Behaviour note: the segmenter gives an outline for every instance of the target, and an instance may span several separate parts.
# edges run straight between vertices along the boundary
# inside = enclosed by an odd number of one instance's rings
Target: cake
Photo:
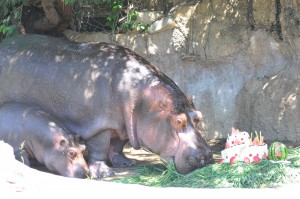
[[[259,134],[256,131],[256,136],[252,141],[252,132],[250,137],[249,133],[245,131],[241,132],[233,127],[232,130],[231,135],[228,135],[226,142],[225,149],[221,151],[221,158],[220,162],[233,163],[236,161],[242,161],[246,163],[254,162],[258,162],[263,158],[267,158],[268,153],[268,149],[267,144],[264,143],[264,137]]]

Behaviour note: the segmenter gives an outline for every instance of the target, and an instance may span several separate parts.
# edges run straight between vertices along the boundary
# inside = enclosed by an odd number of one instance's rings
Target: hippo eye
[[[177,122],[175,124],[177,129],[178,128],[179,129],[184,128],[185,124],[184,120],[180,118],[177,118],[175,122]]]
[[[71,159],[75,159],[77,156],[77,152],[71,149],[71,150],[68,151],[68,155],[70,158]]]
[[[179,130],[186,127],[186,118],[184,114],[180,114],[182,115],[177,115],[174,117],[173,117],[171,121],[173,126],[177,129],[175,130]]]
[[[178,126],[182,124],[183,121],[181,121],[183,120],[178,118],[176,121],[176,123]]]

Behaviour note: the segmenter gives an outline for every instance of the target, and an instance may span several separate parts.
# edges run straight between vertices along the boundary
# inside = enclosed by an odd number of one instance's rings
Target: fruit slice
[[[230,158],[230,164],[234,164],[236,161],[236,156],[234,156]]]

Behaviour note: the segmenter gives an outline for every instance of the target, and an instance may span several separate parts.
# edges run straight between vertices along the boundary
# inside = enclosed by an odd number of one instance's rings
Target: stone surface
[[[75,31],[69,30],[65,30],[64,32],[65,38],[66,36],[69,40],[77,42],[112,42],[112,37],[108,34],[107,34],[100,32],[84,33],[80,33]]]
[[[193,97],[196,107],[202,111],[204,117],[203,128],[207,139],[218,138],[226,138],[232,126],[249,132],[260,131],[270,140],[274,139],[291,141],[300,144],[298,137],[300,130],[299,124],[300,112],[298,84],[300,74],[298,70],[299,64],[300,44],[299,40],[300,30],[300,4],[297,0],[288,1],[284,0],[278,1],[238,1],[205,0],[201,1],[189,1],[172,9],[170,15],[177,26],[156,34],[116,35],[115,42],[132,49],[144,57],[172,78],[187,95]]]
[[[258,129],[264,132],[266,137],[270,139],[271,138],[275,140],[289,140],[299,144],[300,126],[299,120],[300,118],[300,100],[299,102],[300,94],[299,88],[300,82],[300,72],[298,55],[294,54],[289,61],[291,62],[286,61],[284,69],[275,73],[270,73],[260,78],[253,77],[253,78],[246,82],[244,86],[237,96],[237,115],[236,120],[238,126],[248,129]]]
[[[137,12],[137,18],[135,22],[137,23],[150,24],[151,24],[163,16],[162,14],[164,13],[157,11],[145,11],[143,12]]]
[[[148,29],[148,33],[153,34],[158,33],[172,29],[176,27],[176,24],[174,20],[169,16],[165,17],[156,21],[152,24],[151,25]]]

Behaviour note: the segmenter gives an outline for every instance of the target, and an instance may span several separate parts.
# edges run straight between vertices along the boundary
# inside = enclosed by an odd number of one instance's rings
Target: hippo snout
[[[212,151],[210,148],[206,147],[203,149],[196,149],[191,147],[187,147],[181,151],[180,155],[175,155],[175,166],[177,171],[182,174],[187,174],[199,168],[201,168],[210,164],[213,163],[213,158]]]
[[[87,164],[84,164],[80,163],[73,161],[75,162],[69,162],[72,163],[68,165],[68,169],[63,176],[75,178],[88,178],[86,177],[90,176],[90,172],[88,168]]]
[[[77,178],[86,178],[90,175],[89,172],[86,171],[86,169],[77,169],[75,173],[74,172],[74,177]]]

